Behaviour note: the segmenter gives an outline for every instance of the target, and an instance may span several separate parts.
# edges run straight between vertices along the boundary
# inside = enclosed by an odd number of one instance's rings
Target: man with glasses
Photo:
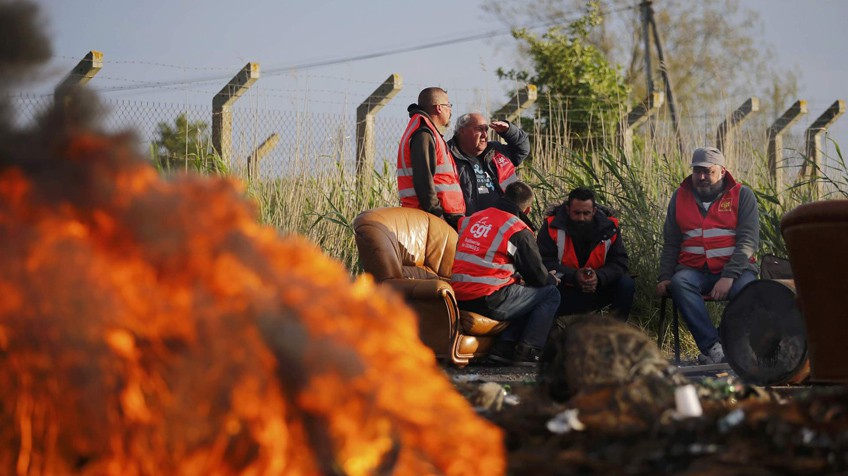
[[[517,180],[515,168],[530,154],[530,142],[527,134],[516,126],[504,121],[494,121],[489,123],[481,113],[465,113],[457,120],[454,136],[447,142],[456,163],[466,208],[466,215],[470,216],[477,211],[492,207],[502,195],[507,186]],[[498,134],[506,142],[490,141],[488,137],[489,128]]]
[[[695,149],[692,160],[692,174],[685,179],[671,198],[664,226],[664,243],[660,261],[657,294],[663,296],[670,294],[692,334],[701,353],[698,360],[702,363],[720,363],[726,360],[717,330],[711,321],[704,302],[704,296],[714,300],[732,299],[746,284],[756,279],[757,268],[754,256],[759,244],[759,224],[756,197],[751,189],[738,183],[725,168],[725,157],[716,147]]]
[[[444,139],[443,134],[450,122],[452,108],[446,91],[437,87],[429,87],[420,92],[417,104],[411,104],[408,108],[410,119],[399,145],[397,164],[397,176],[399,195],[403,207],[418,208],[444,219],[455,229],[459,218],[465,214],[465,205],[455,164]]]

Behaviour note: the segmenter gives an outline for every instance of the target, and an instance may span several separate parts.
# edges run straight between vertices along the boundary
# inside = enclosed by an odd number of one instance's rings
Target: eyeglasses
[[[437,104],[437,106],[445,106],[452,109],[452,104],[450,103],[443,103],[441,104]]]

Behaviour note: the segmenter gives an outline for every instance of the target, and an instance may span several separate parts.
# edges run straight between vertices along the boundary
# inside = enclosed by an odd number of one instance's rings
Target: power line
[[[333,59],[313,61],[289,66],[273,67],[263,71],[264,75],[272,76],[297,71],[344,63],[360,61],[456,44],[492,38],[513,33],[511,28],[507,29],[499,28],[478,33],[419,45],[385,50],[380,52]],[[166,81],[152,81],[130,86],[118,86],[107,88],[95,89],[101,93],[130,91],[162,87],[169,87],[210,82],[219,82],[229,80],[229,76],[216,75],[189,79]],[[550,27],[562,22],[573,22],[576,18],[542,22],[524,27],[530,29]],[[600,13],[606,15],[636,8],[632,5]]]

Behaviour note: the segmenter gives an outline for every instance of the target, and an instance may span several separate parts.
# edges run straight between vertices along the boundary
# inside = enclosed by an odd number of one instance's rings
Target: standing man
[[[559,287],[561,302],[557,315],[570,315],[599,310],[609,304],[611,312],[619,320],[626,321],[632,306],[636,282],[628,275],[628,256],[620,232],[618,219],[610,216],[596,205],[594,192],[587,188],[576,188],[570,192],[565,203],[553,209],[545,220],[537,238],[539,249],[547,269],[561,279]]]
[[[701,353],[698,360],[704,363],[718,363],[726,361],[718,333],[710,319],[703,298],[707,296],[714,300],[730,299],[748,283],[756,279],[757,268],[754,256],[759,244],[759,224],[756,197],[749,188],[738,183],[725,168],[725,157],[716,147],[696,148],[692,159],[692,174],[686,178],[671,198],[663,230],[664,240],[656,292],[660,296],[670,294],[681,313],[696,342]]]
[[[454,135],[448,144],[456,163],[466,208],[466,215],[470,216],[477,211],[493,206],[498,199],[503,196],[506,187],[517,180],[515,168],[530,154],[530,145],[528,136],[525,132],[509,122],[499,121],[488,122],[481,113],[466,113],[457,119]],[[488,132],[491,127],[507,144],[488,140]]]
[[[442,135],[450,122],[452,106],[449,102],[447,92],[439,87],[429,87],[420,92],[417,104],[411,104],[408,108],[410,120],[399,144],[397,164],[397,177],[400,200],[403,207],[419,208],[444,219],[456,229],[458,219],[465,214],[465,206],[455,165]]]
[[[518,365],[534,365],[538,363],[552,325],[560,298],[556,286],[557,279],[545,269],[531,229],[519,217],[520,213],[528,213],[534,197],[530,187],[522,182],[515,182],[507,186],[504,197],[498,200],[493,207],[487,208],[461,220],[451,282],[460,308],[480,313],[499,321],[510,321],[510,326],[501,334],[490,355],[491,360]]]

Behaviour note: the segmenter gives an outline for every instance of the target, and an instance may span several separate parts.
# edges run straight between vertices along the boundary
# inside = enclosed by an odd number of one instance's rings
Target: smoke
[[[11,109],[8,100],[8,95],[10,88],[28,77],[36,66],[48,60],[51,55],[50,43],[43,31],[37,7],[31,2],[0,0],[0,134],[8,130]]]

